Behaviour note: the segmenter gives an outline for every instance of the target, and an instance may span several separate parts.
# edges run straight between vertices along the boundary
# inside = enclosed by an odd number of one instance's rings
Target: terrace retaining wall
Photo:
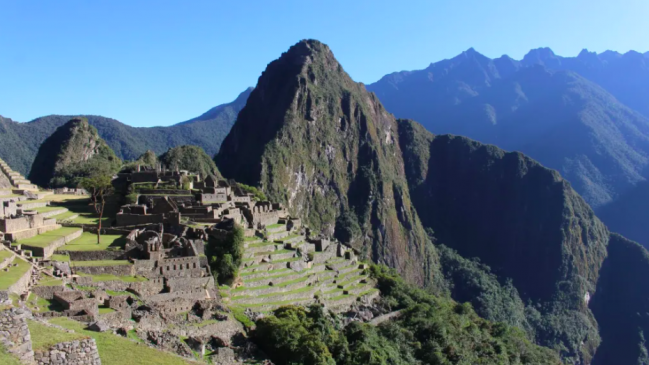
[[[34,352],[34,359],[38,365],[43,365],[55,364],[60,365],[102,365],[95,340],[91,338],[59,343],[46,350],[41,350]]]

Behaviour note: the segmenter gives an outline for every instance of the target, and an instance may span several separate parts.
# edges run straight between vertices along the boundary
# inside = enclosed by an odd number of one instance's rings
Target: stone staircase
[[[0,170],[8,177],[12,184],[15,189],[21,192],[28,191],[38,191],[38,187],[30,182],[29,180],[22,176],[19,172],[13,171],[10,167],[4,160],[0,159]]]
[[[357,301],[370,301],[378,296],[378,291],[370,278],[366,265],[358,262],[351,251],[339,244],[332,244],[317,252],[316,245],[307,242],[305,235],[287,231],[285,226],[271,228],[246,239],[243,266],[240,270],[240,279],[239,286],[232,288],[221,288],[221,293],[225,301],[234,306],[251,309],[258,312],[268,312],[280,306],[289,304],[306,305],[313,303],[323,303],[329,310],[341,311],[348,308]]]

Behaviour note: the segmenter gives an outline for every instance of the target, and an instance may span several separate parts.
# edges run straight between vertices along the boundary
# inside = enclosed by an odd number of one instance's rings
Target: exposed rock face
[[[48,138],[44,141],[40,148],[30,172],[29,179],[37,185],[51,187],[76,187],[81,178],[97,171],[115,172],[122,164],[104,140],[100,138],[95,128],[89,125],[85,118],[80,119],[73,119],[59,128]]]
[[[373,94],[369,93],[346,74],[327,46],[317,41],[301,41],[267,67],[215,159],[224,176],[251,185],[260,185],[272,201],[284,202],[292,214],[303,218],[312,229],[332,234],[356,247],[375,260],[397,268],[410,280],[421,284],[430,283],[434,275],[437,259],[411,204],[406,181],[395,119],[383,107]]]

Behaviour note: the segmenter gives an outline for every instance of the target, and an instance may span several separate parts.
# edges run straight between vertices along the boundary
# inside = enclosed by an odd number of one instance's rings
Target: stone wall
[[[45,299],[52,300],[54,296],[54,293],[61,292],[66,290],[66,286],[60,285],[62,286],[35,286],[30,290],[34,293],[40,297]]]
[[[27,324],[27,319],[32,317],[29,311],[19,308],[13,308],[0,312],[0,341],[9,352],[18,358],[24,363],[33,363],[34,355],[32,348],[31,336]]]
[[[37,364],[42,365],[56,364],[59,365],[102,365],[95,340],[91,338],[88,339],[59,343],[44,351],[35,351],[34,358]]]
[[[28,289],[31,278],[33,268],[30,264],[30,268],[13,284],[7,289],[8,294],[9,293],[22,294]]]
[[[73,267],[74,273],[83,273],[93,275],[106,274],[110,274],[118,276],[130,276],[134,275],[134,266],[129,264],[129,265],[98,266],[77,266]]]
[[[0,270],[4,269],[6,267],[14,261],[15,255],[12,254],[7,257],[3,259],[0,262]]]
[[[63,254],[66,253],[69,255],[71,261],[86,261],[109,260],[122,260],[126,259],[126,254],[124,250],[117,250],[111,251],[107,250],[97,251],[58,251]]]
[[[180,224],[180,213],[156,214],[139,215],[131,214],[125,214],[121,213],[116,215],[117,225],[120,226],[135,226],[156,223]]]

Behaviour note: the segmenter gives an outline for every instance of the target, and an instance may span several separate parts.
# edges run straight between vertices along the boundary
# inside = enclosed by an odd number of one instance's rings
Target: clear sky
[[[519,60],[530,48],[549,46],[559,55],[574,56],[583,48],[599,52],[609,49],[625,52],[631,49],[643,52],[649,51],[649,0],[459,0],[397,1],[363,0],[231,1],[55,0],[0,0],[0,115],[24,122],[48,114],[95,114],[114,118],[134,126],[170,125],[199,115],[216,105],[233,100],[245,88],[254,85],[267,64],[300,39],[314,38],[327,43],[348,73],[357,81],[372,83],[389,72],[423,68],[432,62],[452,57],[471,47],[491,58],[506,54]]]

